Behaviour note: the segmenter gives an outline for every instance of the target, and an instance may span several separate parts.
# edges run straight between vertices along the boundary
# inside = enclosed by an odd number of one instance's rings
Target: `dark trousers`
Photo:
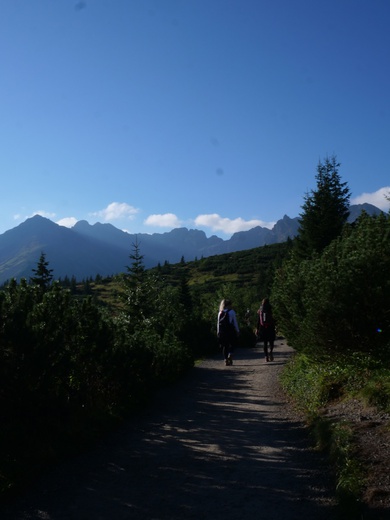
[[[222,351],[223,356],[225,360],[228,359],[228,355],[233,353],[235,345],[235,341],[232,339],[228,340],[220,340],[220,347]]]
[[[272,353],[274,348],[275,332],[273,328],[266,328],[266,326],[263,330],[264,351],[265,356],[268,357],[268,353]]]
[[[268,356],[268,352],[272,353],[274,348],[274,343],[275,342],[271,341],[264,340],[264,352],[266,356]],[[269,344],[269,350],[268,347],[268,342]]]

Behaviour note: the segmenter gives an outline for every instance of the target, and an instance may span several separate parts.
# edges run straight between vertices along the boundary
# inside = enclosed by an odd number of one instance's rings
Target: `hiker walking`
[[[264,298],[258,311],[257,326],[256,334],[264,343],[264,353],[266,362],[272,361],[274,360],[273,353],[275,337],[275,323],[272,312],[272,307],[270,303],[268,298]]]
[[[217,334],[226,366],[233,365],[233,354],[237,341],[239,330],[236,314],[232,307],[232,302],[228,299],[223,299],[220,304],[218,315],[217,328]]]

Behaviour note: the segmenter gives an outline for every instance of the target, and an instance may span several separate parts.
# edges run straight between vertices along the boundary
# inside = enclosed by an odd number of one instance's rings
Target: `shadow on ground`
[[[332,497],[334,493],[325,463],[319,454],[309,448],[306,428],[300,423],[291,419],[277,384],[277,375],[291,352],[287,346],[278,344],[274,363],[264,363],[259,349],[239,349],[233,367],[225,367],[219,357],[207,360],[193,370],[190,375],[176,385],[159,393],[151,407],[93,451],[62,465],[41,481],[15,504],[9,504],[0,517],[5,520],[37,519],[56,520],[109,520],[134,519],[151,520],[202,519],[245,520],[278,519],[336,519]]]

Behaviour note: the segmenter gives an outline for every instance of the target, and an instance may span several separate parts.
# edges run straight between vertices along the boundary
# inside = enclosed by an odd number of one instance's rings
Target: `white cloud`
[[[13,214],[13,219],[17,221],[22,220],[24,221],[37,215],[50,219],[54,219],[56,215],[55,213],[51,213],[41,210],[37,211],[34,211],[31,215]]]
[[[91,213],[89,215],[96,217],[101,218],[105,221],[110,221],[125,218],[129,219],[133,219],[135,214],[138,214],[139,210],[125,203],[114,202],[109,204],[106,208],[97,212]]]
[[[43,211],[39,210],[41,211],[36,211],[31,214],[32,215],[27,215],[23,216],[22,214],[15,214],[13,217],[14,220],[22,220],[22,219],[26,220],[26,219],[34,217],[35,215],[39,215],[46,218],[51,219],[55,218],[56,214]]]
[[[55,218],[56,214],[55,213],[51,213],[43,211],[36,211],[30,216],[32,217],[36,215],[39,215],[46,218],[50,219]]]
[[[378,189],[376,192],[370,193],[364,193],[354,198],[351,198],[351,204],[359,204],[368,203],[373,205],[384,211],[388,211],[390,208],[390,201],[386,199],[386,195],[388,198],[390,195],[390,186],[389,186]]]
[[[145,225],[152,226],[172,228],[176,228],[181,226],[181,222],[175,214],[169,213],[164,214],[155,214],[148,216],[144,223]]]
[[[68,228],[72,228],[77,222],[78,220],[74,217],[66,217],[56,222],[58,225],[63,226]]]
[[[272,229],[276,222],[264,222],[264,221],[255,219],[246,221],[241,218],[232,219],[224,218],[217,214],[207,214],[205,215],[199,215],[195,220],[195,225],[199,226],[208,227],[215,231],[221,231],[227,234],[232,234],[241,231],[246,231],[255,227],[259,226]]]

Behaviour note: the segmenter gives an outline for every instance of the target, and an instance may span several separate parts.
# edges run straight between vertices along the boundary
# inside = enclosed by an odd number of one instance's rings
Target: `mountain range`
[[[126,271],[126,267],[132,263],[129,257],[134,251],[133,246],[137,241],[146,269],[166,262],[177,263],[183,258],[187,261],[205,257],[249,249],[275,243],[283,242],[297,235],[299,224],[299,217],[291,218],[286,215],[270,229],[258,226],[250,230],[234,233],[228,241],[216,236],[207,237],[204,232],[196,229],[178,228],[166,233],[143,234],[132,234],[122,231],[110,224],[98,223],[91,225],[86,221],[78,221],[71,229],[61,226],[42,216],[35,215],[16,227],[0,235],[0,285],[13,278],[19,280],[24,277],[29,281],[43,251],[55,278],[75,277],[79,281],[98,275],[109,276]],[[351,205],[349,221],[354,221],[363,210],[372,215],[378,214],[382,211],[371,204]]]

